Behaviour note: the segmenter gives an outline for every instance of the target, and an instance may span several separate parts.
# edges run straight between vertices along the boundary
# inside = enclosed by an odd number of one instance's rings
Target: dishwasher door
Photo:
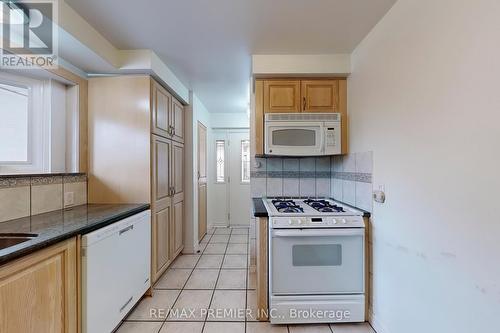
[[[97,230],[82,237],[82,324],[83,332],[94,333],[107,333],[112,332],[128,312],[140,299],[150,285],[150,211],[146,211],[117,222],[104,228]]]

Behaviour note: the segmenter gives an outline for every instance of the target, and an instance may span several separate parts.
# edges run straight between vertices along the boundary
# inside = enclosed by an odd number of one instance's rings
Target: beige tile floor
[[[249,230],[245,228],[218,228],[209,230],[202,242],[202,254],[179,256],[154,287],[154,297],[145,297],[128,316],[116,332],[119,333],[249,333],[375,333],[368,324],[306,325],[272,325],[266,322],[257,322],[254,317],[256,310],[255,269],[249,266]],[[251,309],[250,316],[244,309]]]

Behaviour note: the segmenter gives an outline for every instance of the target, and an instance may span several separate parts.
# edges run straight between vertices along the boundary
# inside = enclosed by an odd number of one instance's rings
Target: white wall
[[[252,55],[252,73],[255,75],[273,75],[280,74],[289,75],[293,74],[300,75],[345,75],[351,73],[350,54],[337,54],[315,55]]]
[[[184,235],[185,241],[184,253],[195,253],[198,249],[198,202],[197,179],[197,153],[198,155],[197,142],[198,138],[197,131],[198,121],[207,127],[207,137],[210,137],[210,117],[207,109],[193,92],[189,92],[189,98],[190,102],[186,109],[186,117],[185,162],[186,177],[185,204],[186,226]]]
[[[249,115],[246,113],[210,113],[210,120],[212,128],[249,128]]]
[[[66,97],[66,87],[65,85],[54,80],[47,81],[47,87],[50,92],[50,153],[50,172],[58,172],[63,173],[67,171],[66,164],[66,157],[67,149],[66,145],[67,141],[67,135],[66,116],[67,112]]]
[[[352,56],[353,72],[349,80],[350,141],[352,151],[374,151],[374,187],[385,183],[387,199],[386,204],[375,204],[373,214],[374,264],[374,323],[379,333],[410,333],[433,332],[446,333],[497,332],[500,312],[500,226],[498,214],[500,179],[500,96],[498,88],[500,49],[500,2],[496,0],[400,0],[357,48]]]

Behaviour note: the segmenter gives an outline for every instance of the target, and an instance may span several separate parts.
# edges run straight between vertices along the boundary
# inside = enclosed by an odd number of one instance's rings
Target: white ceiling
[[[182,82],[192,89],[211,112],[247,112],[252,54],[315,54],[350,53],[397,0],[176,0],[152,0],[148,1],[116,0],[66,0],[74,9],[119,49],[152,49],[174,72]]]

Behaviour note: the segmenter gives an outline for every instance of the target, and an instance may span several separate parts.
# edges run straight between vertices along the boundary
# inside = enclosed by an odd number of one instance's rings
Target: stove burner
[[[331,204],[329,201],[325,200],[308,199],[303,201],[305,202],[305,203],[313,208],[318,211],[321,212],[327,213],[328,212],[345,212],[345,210],[341,207],[334,204]]]
[[[276,200],[272,200],[273,205],[275,206],[278,211],[278,212],[285,213],[302,213],[304,212],[303,208],[298,205],[292,200],[286,200],[274,199]]]
[[[299,207],[286,207],[284,208],[277,208],[279,212],[286,213],[303,213],[303,209]]]

